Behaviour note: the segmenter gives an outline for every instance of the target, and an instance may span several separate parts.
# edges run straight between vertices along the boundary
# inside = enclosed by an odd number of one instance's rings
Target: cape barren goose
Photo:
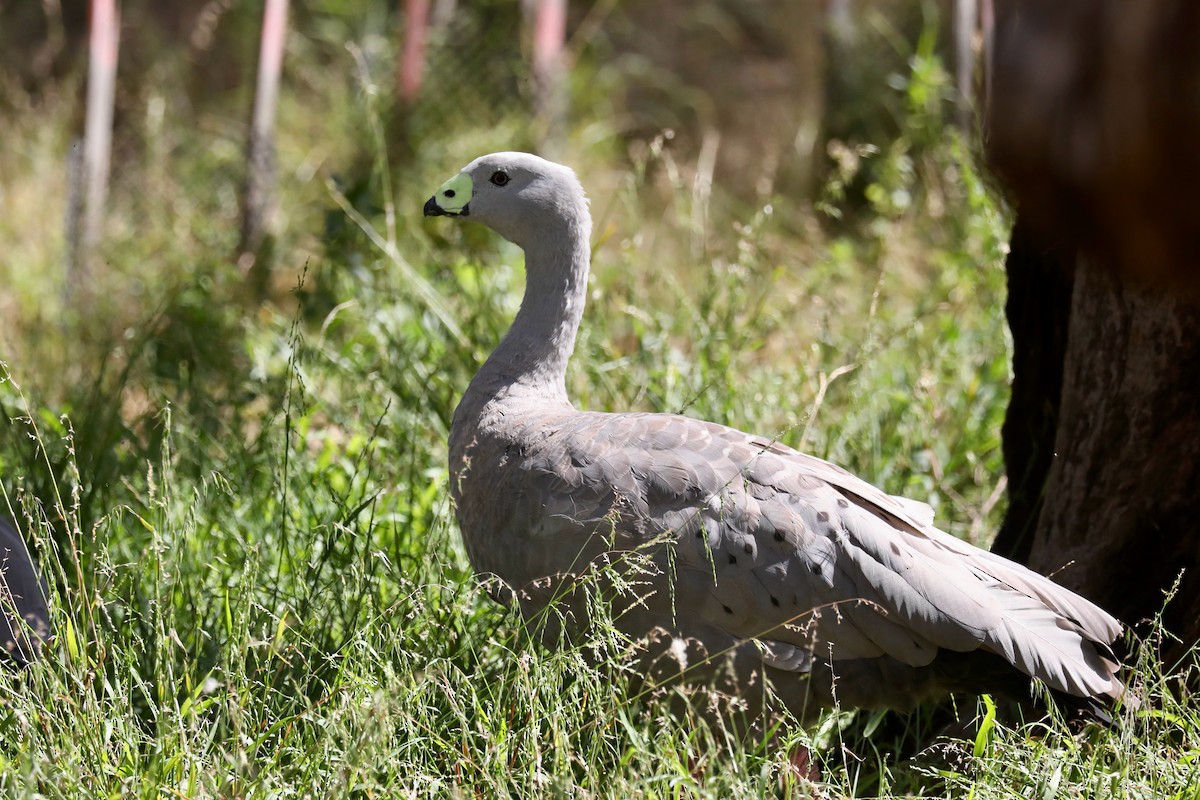
[[[967,544],[933,527],[929,505],[889,495],[834,465],[762,437],[685,416],[655,413],[602,413],[574,409],[563,379],[585,305],[590,256],[591,221],[585,192],[571,169],[529,154],[506,152],[482,156],[444,184],[424,206],[424,215],[461,217],[485,224],[526,252],[525,296],[511,329],[471,382],[455,413],[450,439],[451,489],[467,553],[479,573],[496,576],[549,643],[588,625],[596,591],[609,597],[617,626],[634,639],[646,640],[646,668],[661,669],[663,661],[709,676],[736,679],[744,698],[769,680],[778,696],[801,720],[832,704],[905,708],[932,694],[954,691],[1028,693],[1032,677],[1077,705],[1104,705],[1124,692],[1109,645],[1122,633],[1120,623],[1092,603],[1015,563]]]

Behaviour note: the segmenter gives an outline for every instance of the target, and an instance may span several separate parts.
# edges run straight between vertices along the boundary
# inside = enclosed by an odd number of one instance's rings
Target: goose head
[[[486,225],[513,243],[525,248],[536,242],[563,236],[588,223],[587,198],[574,172],[569,168],[528,153],[498,152],[477,158],[443,184],[424,206],[424,215],[463,217]]]

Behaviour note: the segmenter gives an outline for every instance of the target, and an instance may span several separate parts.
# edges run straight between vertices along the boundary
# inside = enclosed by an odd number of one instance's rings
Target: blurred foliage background
[[[568,122],[556,136],[537,112],[529,61],[529,9],[516,2],[433,2],[425,83],[415,104],[401,103],[394,92],[397,52],[407,24],[399,3],[357,1],[296,3],[291,10],[276,142],[279,180],[266,254],[271,278],[265,306],[236,262],[239,195],[246,177],[245,144],[261,19],[260,4],[226,0],[123,3],[110,192],[104,231],[85,302],[73,307],[65,221],[72,193],[67,162],[80,137],[85,83],[87,10],[84,3],[49,1],[6,5],[0,12],[0,90],[6,155],[0,159],[0,282],[0,337],[7,362],[40,400],[73,414],[89,459],[105,460],[131,446],[140,460],[156,451],[152,420],[166,401],[206,416],[208,429],[229,425],[255,367],[249,343],[256,322],[272,315],[318,327],[335,310],[362,299],[365,278],[405,262],[398,278],[418,305],[432,301],[441,324],[458,315],[444,250],[468,246],[472,259],[497,245],[480,231],[449,232],[428,226],[419,217],[420,201],[441,179],[480,151],[534,148],[574,164],[586,180],[598,218],[598,284],[654,314],[681,300],[663,296],[664,276],[712,288],[733,270],[772,286],[759,301],[764,320],[789,315],[756,346],[761,360],[821,345],[822,329],[856,330],[881,305],[862,286],[894,280],[910,313],[920,313],[923,282],[947,281],[939,250],[966,245],[970,262],[996,264],[1000,220],[973,170],[969,136],[956,138],[945,124],[954,98],[946,72],[949,7],[933,2],[617,2],[571,3],[566,44]],[[639,350],[634,318],[608,315],[617,346]],[[109,415],[86,426],[79,414]]]

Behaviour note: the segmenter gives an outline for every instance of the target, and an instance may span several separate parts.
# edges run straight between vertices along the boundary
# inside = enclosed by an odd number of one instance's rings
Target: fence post
[[[102,237],[109,174],[115,83],[119,45],[119,11],[116,0],[92,0],[90,7],[89,58],[84,137],[81,169],[73,168],[79,161],[72,155],[70,168],[73,174],[67,224],[69,255],[66,294],[68,299],[90,292],[90,260]],[[78,211],[82,196],[82,213]]]
[[[254,270],[261,285],[256,287],[260,292],[265,289],[268,265],[259,263],[270,210],[273,204],[276,177],[273,133],[280,76],[286,37],[288,0],[266,0],[263,19],[255,96],[247,150],[247,177],[243,199],[241,233],[238,263],[244,274]]]
[[[960,128],[965,134],[971,131],[974,102],[974,70],[975,62],[974,39],[978,26],[978,0],[955,0],[955,17],[954,34],[956,49],[956,63],[958,96],[957,101],[957,120]]]
[[[544,147],[555,148],[562,139],[565,127],[566,99],[564,47],[567,12],[567,0],[535,0],[533,35],[533,67],[535,98],[535,113],[539,123],[538,130]]]
[[[398,67],[397,84],[402,102],[407,105],[414,103],[419,95],[423,79],[429,20],[430,0],[404,0],[405,32],[401,58]]]
[[[994,46],[995,38],[995,8],[993,0],[981,0],[981,24],[983,40],[983,64],[984,88],[983,105],[984,113],[983,130],[987,130],[992,93]]]

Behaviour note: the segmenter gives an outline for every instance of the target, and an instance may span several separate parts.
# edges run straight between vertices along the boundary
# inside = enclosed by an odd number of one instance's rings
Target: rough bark
[[[1200,639],[1200,334],[1200,301],[1193,292],[1148,284],[1066,247],[1046,248],[1018,221],[1007,265],[1010,289],[1007,313],[1014,340],[1014,391],[1003,430],[1005,459],[1010,478],[1009,511],[992,549],[1027,564],[1088,597],[1145,634],[1144,622],[1162,611],[1164,627],[1182,641],[1164,646],[1163,659],[1172,662]],[[1175,598],[1164,607],[1165,596],[1183,572]]]
[[[1200,641],[1200,340],[1200,304],[1185,295],[1133,284],[1112,270],[1085,267],[1078,270],[1072,301],[1055,454],[1046,485],[1047,501],[1039,514],[1029,561],[1038,570],[1057,573],[1061,583],[1081,590],[1129,623],[1137,623],[1162,608],[1165,593],[1182,569],[1186,571],[1177,596],[1165,609],[1164,626],[1188,642]]]

